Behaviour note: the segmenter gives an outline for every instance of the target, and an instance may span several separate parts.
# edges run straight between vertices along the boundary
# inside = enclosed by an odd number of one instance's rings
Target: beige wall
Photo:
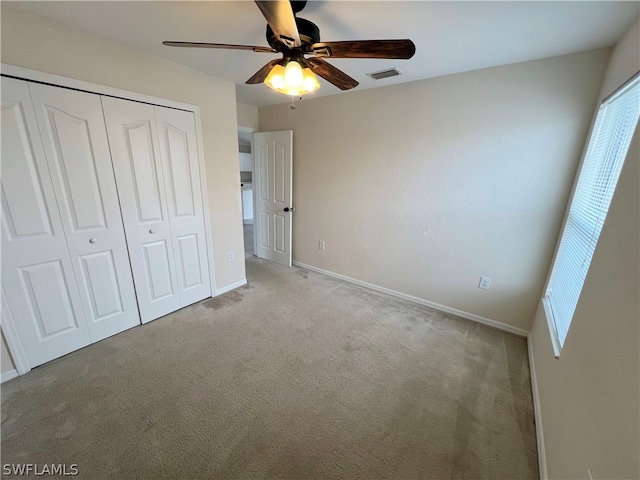
[[[239,179],[236,106],[234,85],[169,61],[122,46],[60,25],[22,11],[2,1],[1,8],[1,58],[3,63],[169,99],[199,105],[201,112],[207,183],[212,230],[216,288],[220,289],[245,279],[240,185]],[[227,262],[226,251],[236,251],[235,262]],[[7,347],[2,343],[2,352]]]
[[[294,201],[293,260],[527,330],[534,317],[571,185],[610,53],[609,49],[582,53],[316,99],[302,99],[292,111],[287,104],[259,109],[260,131],[294,130]],[[493,278],[489,292],[477,289],[481,274]],[[317,249],[318,240],[326,241],[326,251]]]
[[[639,233],[640,225],[640,128],[636,128],[635,136],[625,162],[564,347],[559,359],[554,359],[549,332],[543,308],[539,308],[532,327],[530,347],[533,353],[537,380],[548,473],[551,479],[587,478],[588,468],[595,479],[640,479],[640,309],[639,305],[640,275]],[[600,96],[605,98],[640,69],[640,23],[637,22],[613,51]]]
[[[237,103],[237,116],[238,126],[246,127],[257,130],[259,125],[258,118],[258,109],[257,107],[240,103]]]

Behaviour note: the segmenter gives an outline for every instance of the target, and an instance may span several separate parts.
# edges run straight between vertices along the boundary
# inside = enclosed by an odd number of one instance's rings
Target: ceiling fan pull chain
[[[296,107],[294,103],[295,97],[293,94],[291,97],[291,104],[290,109],[295,111]]]

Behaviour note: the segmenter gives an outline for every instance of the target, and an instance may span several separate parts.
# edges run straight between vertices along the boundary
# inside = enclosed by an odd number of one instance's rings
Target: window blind
[[[564,228],[544,300],[550,310],[556,337],[560,350],[564,344],[583,286],[609,207],[640,113],[640,76],[637,76],[616,93],[602,103],[597,116]]]

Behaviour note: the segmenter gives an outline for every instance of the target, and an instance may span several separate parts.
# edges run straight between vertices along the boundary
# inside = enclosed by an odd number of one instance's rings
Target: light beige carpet
[[[45,365],[2,386],[2,463],[77,464],[82,479],[392,479],[485,478],[529,479],[538,477],[536,446],[530,382],[525,339],[297,268],[285,268],[251,257],[247,263],[249,285],[110,338]]]

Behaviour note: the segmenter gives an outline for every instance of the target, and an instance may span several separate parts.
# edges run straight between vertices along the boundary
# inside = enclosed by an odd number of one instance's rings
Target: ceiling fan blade
[[[289,0],[254,0],[260,9],[272,30],[283,44],[288,48],[292,48],[301,46],[301,42],[292,7]]]
[[[368,58],[391,59],[410,59],[414,54],[416,49],[414,44],[411,40],[405,39],[399,39],[395,40],[372,40],[350,41],[326,42],[321,42],[313,44],[309,53],[312,53],[319,56],[337,58]]]
[[[277,59],[269,62],[257,72],[249,79],[244,83],[249,84],[256,84],[263,83],[266,78],[274,66],[282,61],[281,59]]]
[[[314,58],[308,58],[304,60],[308,64],[312,71],[323,78],[342,90],[348,90],[357,86],[360,83],[337,68],[320,58],[316,57]]]
[[[257,46],[244,45],[215,43],[197,42],[166,41],[163,41],[163,45],[175,47],[187,47],[202,48],[225,49],[246,50],[250,50],[255,52],[278,53],[278,52],[269,47]]]

